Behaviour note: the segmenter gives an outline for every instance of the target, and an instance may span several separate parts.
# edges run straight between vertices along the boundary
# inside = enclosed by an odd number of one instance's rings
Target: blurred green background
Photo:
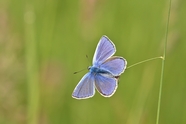
[[[0,124],[156,124],[156,118],[162,60],[159,59],[142,64],[129,69],[121,76],[118,89],[114,95],[110,98],[104,98],[97,91],[94,97],[86,100],[76,100],[71,97],[72,92],[79,81],[87,71],[82,72],[74,75],[73,72],[86,68],[91,64],[92,58],[97,44],[102,35],[106,35],[115,43],[117,50],[116,55],[122,56],[128,61],[128,66],[140,61],[150,58],[163,55],[167,17],[169,2],[168,0],[156,0],[152,1],[146,0],[141,1],[137,0],[120,0],[116,1],[110,0],[82,0],[78,1],[60,0],[1,0],[0,3]],[[185,14],[186,8],[186,1],[182,0],[172,0],[167,49],[167,57],[165,63],[164,75],[160,116],[160,124],[186,124],[186,60],[185,55],[186,51],[186,18]],[[87,61],[86,54],[89,57]]]

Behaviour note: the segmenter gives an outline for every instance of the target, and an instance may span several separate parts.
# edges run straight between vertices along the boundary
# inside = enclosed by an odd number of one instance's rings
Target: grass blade
[[[34,25],[34,12],[32,8],[29,7],[31,6],[25,6],[28,7],[26,10],[24,17],[25,25],[25,55],[27,72],[28,93],[28,99],[27,116],[27,123],[30,124],[34,124],[38,123],[38,119],[39,103],[39,83],[38,70],[37,45],[35,38]]]

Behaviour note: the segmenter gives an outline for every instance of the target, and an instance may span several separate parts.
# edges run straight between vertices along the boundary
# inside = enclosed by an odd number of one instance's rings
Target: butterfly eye
[[[91,68],[91,66],[89,66],[88,69],[89,71]]]

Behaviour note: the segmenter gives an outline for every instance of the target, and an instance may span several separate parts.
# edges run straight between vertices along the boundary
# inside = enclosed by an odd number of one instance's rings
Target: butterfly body
[[[111,73],[107,71],[98,67],[91,66],[89,70],[91,73],[96,74],[109,74]]]
[[[109,97],[113,95],[115,92],[117,88],[118,84],[118,80],[119,76],[123,73],[126,68],[127,62],[123,57],[113,56],[112,56],[116,51],[115,45],[112,42],[108,37],[104,36],[100,39],[100,40],[97,46],[93,59],[93,65],[88,68],[89,72],[83,76],[83,77],[78,84],[74,90],[72,97],[78,99],[84,99],[89,98],[94,96],[95,92],[95,87],[99,93],[103,96],[105,97]]]

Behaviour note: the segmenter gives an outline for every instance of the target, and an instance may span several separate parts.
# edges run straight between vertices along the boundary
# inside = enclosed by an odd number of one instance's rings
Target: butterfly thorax
[[[91,73],[92,73],[99,74],[97,73],[102,74],[111,74],[109,71],[102,69],[98,67],[92,66],[91,66],[88,68]]]

